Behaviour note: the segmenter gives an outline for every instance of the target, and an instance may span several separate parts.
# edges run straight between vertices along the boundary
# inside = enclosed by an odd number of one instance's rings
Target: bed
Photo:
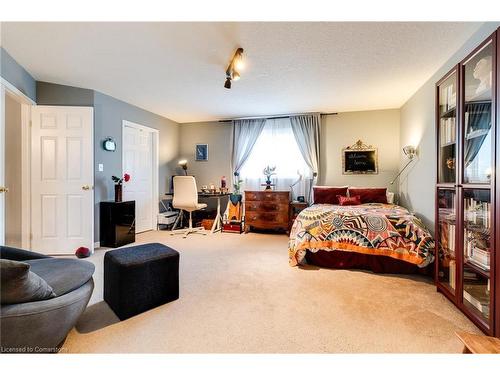
[[[403,207],[394,204],[380,203],[365,203],[353,206],[344,206],[329,204],[315,204],[303,210],[297,217],[290,231],[289,248],[289,262],[291,266],[314,264],[321,267],[366,269],[379,273],[431,273],[431,264],[434,260],[434,241],[430,233],[420,220]]]

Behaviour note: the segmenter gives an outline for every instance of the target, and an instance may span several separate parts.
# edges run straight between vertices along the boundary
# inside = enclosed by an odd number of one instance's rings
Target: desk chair
[[[200,210],[207,207],[207,205],[203,203],[198,203],[198,193],[195,178],[192,176],[176,176],[173,178],[174,192],[172,204],[175,209],[184,210],[189,212],[189,227],[184,229],[173,230],[170,235],[182,234],[185,239],[189,234],[193,233],[205,235],[207,234],[203,227],[192,228],[192,212],[196,210]]]

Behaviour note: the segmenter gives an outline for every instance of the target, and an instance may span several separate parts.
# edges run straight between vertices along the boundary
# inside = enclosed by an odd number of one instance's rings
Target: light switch
[[[103,172],[104,170],[103,164],[98,164],[98,170],[99,172]]]

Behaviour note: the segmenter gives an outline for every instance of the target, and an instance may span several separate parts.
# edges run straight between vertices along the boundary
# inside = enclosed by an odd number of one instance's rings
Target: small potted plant
[[[122,200],[122,185],[123,181],[128,182],[131,178],[129,174],[125,173],[122,178],[112,175],[112,179],[115,183],[115,202],[121,202]]]
[[[275,173],[276,167],[274,166],[272,167],[268,165],[265,169],[264,167],[263,173],[266,177],[265,186],[266,186],[265,190],[272,190],[272,186],[273,186],[271,179],[271,176],[276,175],[276,171]]]

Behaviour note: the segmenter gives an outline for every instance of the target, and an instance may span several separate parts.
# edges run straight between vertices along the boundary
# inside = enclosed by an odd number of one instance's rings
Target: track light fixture
[[[226,70],[226,79],[224,87],[231,90],[231,81],[237,81],[240,79],[240,75],[239,71],[244,68],[243,53],[243,48],[239,47],[235,52]]]

